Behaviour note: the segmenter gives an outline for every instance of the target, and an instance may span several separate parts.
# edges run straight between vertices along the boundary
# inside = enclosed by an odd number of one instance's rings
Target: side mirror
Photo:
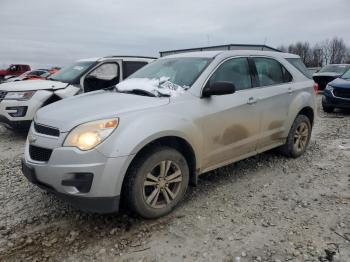
[[[222,81],[220,82],[216,82],[209,84],[209,82],[203,90],[202,95],[204,97],[209,97],[215,95],[224,95],[231,94],[235,93],[236,89],[233,83],[229,82]]]

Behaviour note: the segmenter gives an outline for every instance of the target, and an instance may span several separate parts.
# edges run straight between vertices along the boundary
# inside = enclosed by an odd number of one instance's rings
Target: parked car
[[[314,80],[318,85],[320,90],[324,90],[328,83],[339,77],[343,74],[349,69],[350,69],[350,65],[348,64],[330,64],[325,66],[316,73],[312,75]]]
[[[40,69],[36,70],[28,71],[24,73],[17,77],[13,77],[5,81],[8,82],[13,82],[27,80],[41,79],[45,79],[46,76],[50,74],[48,70],[43,69]]]
[[[309,67],[306,69],[308,69],[311,75],[312,75],[318,72],[321,68],[322,67]]]
[[[183,197],[189,183],[196,184],[199,175],[217,168],[277,147],[289,157],[300,157],[305,151],[310,139],[315,113],[315,95],[312,80],[305,76],[301,69],[291,64],[301,64],[299,56],[279,52],[257,51],[207,51],[166,56],[142,68],[112,90],[103,90],[63,100],[43,108],[38,111],[29,133],[25,149],[25,157],[22,162],[23,173],[31,182],[70,201],[82,209],[101,213],[118,211],[120,198],[129,209],[146,218],[155,218],[169,213]]]
[[[80,60],[52,75],[47,80],[27,81],[21,81],[9,83],[4,83],[0,85],[0,123],[3,123],[14,128],[21,128],[29,126],[34,117],[36,111],[42,107],[62,99],[86,92],[89,92],[110,87],[116,84],[145,65],[154,60],[154,58],[144,57],[112,56],[108,57]]]
[[[8,68],[4,70],[0,70],[0,83],[5,80],[9,79],[9,78],[18,76],[26,72],[31,70],[30,66],[29,65],[17,64],[13,64],[8,67]]]
[[[322,99],[322,106],[324,111],[329,113],[334,111],[336,107],[337,108],[341,108],[350,109],[350,68],[348,71],[344,73],[341,77],[334,80],[329,83],[328,84],[325,89]]]

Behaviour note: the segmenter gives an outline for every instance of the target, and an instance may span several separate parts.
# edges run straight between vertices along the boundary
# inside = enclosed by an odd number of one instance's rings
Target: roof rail
[[[140,56],[124,55],[113,55],[109,56],[101,57],[103,58],[110,58],[119,57],[134,58],[138,58],[153,59],[159,59],[156,57],[144,56]]]

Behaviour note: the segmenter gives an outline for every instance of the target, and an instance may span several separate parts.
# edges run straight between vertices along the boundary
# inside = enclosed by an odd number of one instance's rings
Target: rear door
[[[288,117],[289,108],[294,91],[291,83],[293,80],[291,75],[281,63],[273,58],[267,57],[252,57],[251,60],[256,74],[256,78],[258,83],[258,87],[254,88],[257,91],[255,93],[258,100],[257,107],[261,113],[260,120],[260,137],[257,146],[257,151],[262,151],[273,147],[277,144],[283,142],[285,138],[284,136],[286,129],[286,125]]]

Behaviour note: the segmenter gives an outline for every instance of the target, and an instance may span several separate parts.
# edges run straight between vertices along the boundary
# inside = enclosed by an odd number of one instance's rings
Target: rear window
[[[345,73],[348,68],[348,66],[346,65],[327,65],[323,67],[319,72],[320,73],[324,72],[337,73],[341,74]]]
[[[291,64],[299,71],[305,76],[310,79],[312,79],[312,76],[309,71],[304,64],[300,58],[286,58],[287,61]]]

